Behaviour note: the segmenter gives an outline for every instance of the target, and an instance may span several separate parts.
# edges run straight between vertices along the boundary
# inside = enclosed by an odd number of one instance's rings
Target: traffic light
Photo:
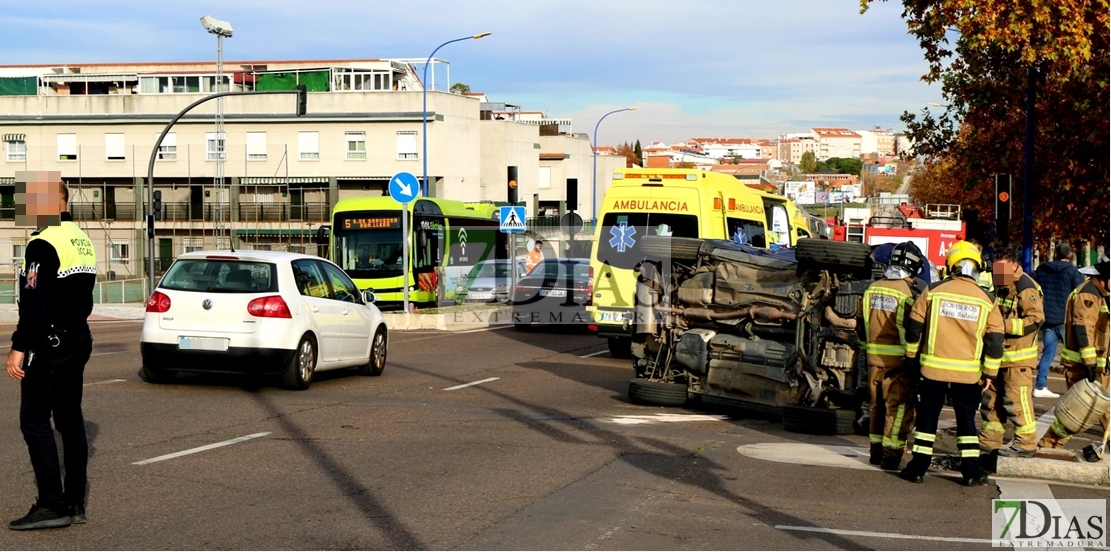
[[[996,240],[1004,244],[1009,243],[1009,235],[1008,231],[1009,221],[1011,217],[1012,193],[1012,180],[1010,175],[1003,175],[997,174],[995,177],[995,207],[996,229]]]
[[[566,181],[566,210],[570,212],[577,210],[578,204],[578,178],[568,178]]]
[[[297,95],[297,116],[304,116],[307,112],[307,89],[306,85],[296,85]]]
[[[512,205],[516,205],[518,202],[518,183],[517,179],[518,173],[518,166],[509,166],[507,172],[507,202]]]
[[[153,213],[157,220],[162,220],[162,192],[159,190],[154,191],[153,206]]]

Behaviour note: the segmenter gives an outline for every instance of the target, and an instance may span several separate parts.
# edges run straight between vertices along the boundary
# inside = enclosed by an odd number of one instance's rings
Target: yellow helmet
[[[949,272],[954,273],[953,268],[955,264],[962,260],[972,260],[978,268],[982,263],[980,251],[976,246],[969,242],[964,240],[954,243],[947,253],[946,262],[946,266]]]

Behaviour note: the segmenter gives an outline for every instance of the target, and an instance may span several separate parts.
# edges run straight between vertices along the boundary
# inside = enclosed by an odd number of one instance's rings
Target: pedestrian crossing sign
[[[526,228],[525,221],[525,206],[502,206],[499,211],[500,231],[504,233],[524,233]]]

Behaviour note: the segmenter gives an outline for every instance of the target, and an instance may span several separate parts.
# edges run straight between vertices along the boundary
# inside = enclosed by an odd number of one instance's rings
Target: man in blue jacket
[[[1073,254],[1070,246],[1066,243],[1058,243],[1055,249],[1055,260],[1040,265],[1035,272],[1034,278],[1042,288],[1044,294],[1043,305],[1045,319],[1042,329],[1042,334],[1044,347],[1038,368],[1033,396],[1039,398],[1056,398],[1060,396],[1046,388],[1047,378],[1050,367],[1056,356],[1058,343],[1063,341],[1063,328],[1066,306],[1070,293],[1084,283],[1084,278],[1071,262]]]

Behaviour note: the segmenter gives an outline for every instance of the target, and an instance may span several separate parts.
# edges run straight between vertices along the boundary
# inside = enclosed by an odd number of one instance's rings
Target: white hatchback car
[[[144,378],[153,384],[167,381],[179,372],[228,373],[280,376],[284,388],[308,389],[316,371],[356,366],[363,375],[378,376],[384,371],[389,331],[370,291],[360,293],[354,283],[339,267],[319,257],[283,252],[259,251],[202,251],[183,254],[171,265],[148,300],[140,342]]]

